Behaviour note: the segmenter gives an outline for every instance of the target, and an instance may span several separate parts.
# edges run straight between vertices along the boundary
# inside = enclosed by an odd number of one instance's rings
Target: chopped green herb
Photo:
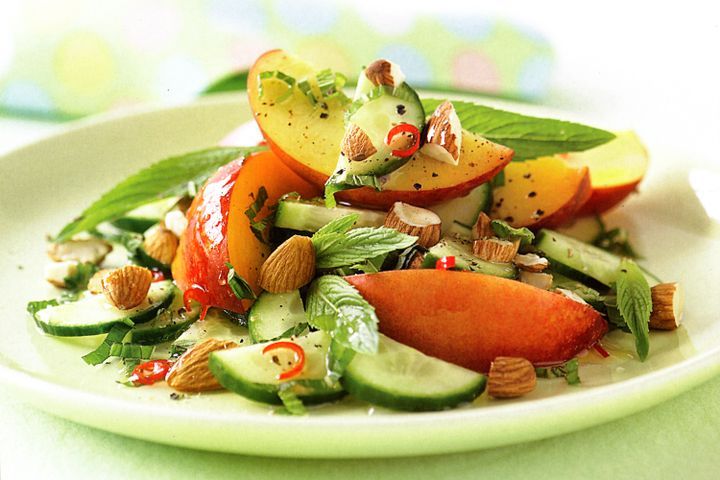
[[[563,364],[558,366],[550,367],[536,368],[536,375],[541,378],[557,378],[564,377],[569,385],[574,385],[582,383],[579,376],[579,363],[577,358],[574,358]]]
[[[505,239],[519,239],[521,247],[531,245],[535,237],[532,231],[525,227],[515,228],[511,226],[502,220],[492,220],[491,225],[493,230],[498,237]]]
[[[308,414],[303,403],[291,389],[291,385],[287,383],[282,385],[278,392],[278,396],[283,403],[285,410],[291,415],[297,415],[299,416]]]
[[[89,365],[97,365],[102,363],[108,359],[111,355],[112,344],[121,343],[132,327],[126,324],[116,324],[111,329],[101,344],[96,349],[81,358]]]
[[[225,263],[228,269],[227,281],[233,293],[239,300],[243,300],[247,299],[251,300],[255,300],[257,297],[251,287],[243,277],[239,275],[230,263]]]
[[[78,264],[74,273],[64,278],[64,282],[67,289],[74,292],[78,292],[87,289],[87,286],[90,279],[99,269],[97,265],[91,262],[84,262]]]
[[[264,97],[264,93],[263,82],[274,78],[279,80],[287,85],[287,90],[280,96],[274,99],[274,101],[280,103],[288,99],[292,94],[296,82],[295,78],[280,71],[266,71],[258,74],[258,91],[260,99]]]
[[[608,230],[602,218],[598,215],[596,218],[600,231],[591,243],[596,246],[602,249],[621,256],[636,258],[640,258],[637,252],[630,244],[628,232],[623,228],[618,227]]]
[[[248,208],[245,213],[250,222],[250,228],[257,239],[264,243],[268,243],[268,229],[273,221],[273,212],[261,220],[257,220],[258,216],[267,202],[268,196],[267,191],[264,186],[261,186],[255,196],[253,203]]]

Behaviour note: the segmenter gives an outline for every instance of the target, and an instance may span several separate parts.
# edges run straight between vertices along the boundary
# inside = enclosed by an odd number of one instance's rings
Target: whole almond
[[[269,292],[274,293],[288,292],[299,288],[310,282],[315,274],[315,250],[311,239],[305,236],[295,235],[284,242],[269,256],[260,269],[259,280],[260,287]]]
[[[488,377],[488,394],[493,397],[498,398],[512,398],[524,395],[533,391],[536,385],[536,374],[534,366],[527,359],[516,357],[497,357],[491,364],[490,371]]]
[[[341,153],[350,161],[361,161],[366,159],[376,153],[377,151],[368,135],[359,127],[355,124],[350,124],[344,135],[341,145]]]
[[[159,227],[152,230],[146,237],[143,244],[143,248],[149,256],[161,263],[168,265],[172,263],[179,245],[178,237],[171,231],[164,227]]]
[[[147,297],[148,292],[152,282],[152,272],[146,268],[133,265],[127,265],[111,271],[102,280],[102,285],[103,293],[109,302],[117,308],[123,310],[127,310],[135,307],[141,304]]]
[[[227,340],[221,340],[209,338],[197,344],[189,350],[184,353],[172,367],[168,373],[166,380],[168,385],[176,390],[184,392],[198,392],[214,390],[223,388],[211,372],[208,365],[209,361],[209,357],[212,352],[237,347],[238,343]]]

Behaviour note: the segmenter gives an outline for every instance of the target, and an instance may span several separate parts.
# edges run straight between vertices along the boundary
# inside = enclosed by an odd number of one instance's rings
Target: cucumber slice
[[[470,241],[457,238],[451,238],[445,237],[437,244],[430,248],[424,259],[423,268],[435,268],[436,263],[440,258],[454,255],[457,269],[512,279],[516,278],[517,272],[515,266],[510,263],[495,263],[485,261],[473,255]]]
[[[251,343],[250,337],[247,328],[232,321],[221,312],[210,308],[204,320],[198,321],[193,323],[175,340],[171,346],[171,352],[176,353],[181,353],[198,343],[208,338],[212,338],[220,340],[230,340],[242,345]]]
[[[183,297],[175,286],[175,292],[172,303],[165,309],[160,311],[154,319],[148,322],[136,326],[130,331],[131,338],[131,342],[142,345],[154,345],[175,340],[196,321],[198,320],[201,308],[197,305],[189,312],[184,311]]]
[[[132,210],[123,216],[111,222],[112,225],[120,229],[139,233],[143,233],[151,227],[164,219],[165,214],[178,202],[179,197],[171,197],[144,205]]]
[[[295,290],[291,292],[274,294],[267,292],[262,293],[253,305],[248,318],[248,329],[254,343],[265,342],[278,338],[306,321],[306,316],[299,290]]]
[[[552,230],[543,229],[537,234],[536,247],[543,252],[550,261],[553,269],[579,280],[585,284],[595,280],[609,287],[615,280],[617,276],[617,270],[622,259],[618,256],[594,246]]]
[[[348,366],[341,381],[349,393],[356,398],[392,409],[414,411],[442,410],[452,408],[461,403],[471,401],[484,391],[486,380],[485,376],[475,372],[426,355],[412,348],[381,335],[377,355],[356,354]]]
[[[151,284],[147,300],[137,307],[129,310],[120,310],[111,305],[102,294],[91,294],[87,291],[76,301],[48,307],[37,312],[34,317],[37,325],[46,333],[57,336],[85,336],[106,333],[117,323],[131,324],[146,322],[156,317],[160,309],[165,308],[171,304],[175,294],[175,288],[169,280]]]
[[[466,196],[460,197],[428,207],[428,208],[436,213],[442,220],[443,233],[446,234],[456,221],[471,228],[475,223],[480,213],[488,208],[492,199],[492,189],[490,183],[485,183],[472,190]]]
[[[211,353],[209,363],[210,369],[223,387],[255,401],[272,404],[282,404],[278,395],[282,382],[276,378],[284,369],[273,361],[272,355],[262,353],[264,348],[273,342],[269,342]],[[345,395],[339,383],[324,382],[327,376],[327,354],[331,339],[329,335],[322,331],[317,331],[305,336],[291,340],[302,347],[305,352],[305,367],[302,373],[293,379],[290,389],[306,403],[320,403],[337,399]]]
[[[385,217],[385,212],[341,206],[333,208],[327,208],[322,200],[302,200],[294,196],[287,196],[279,201],[276,212],[274,227],[310,232],[315,232],[331,221],[349,214],[356,213],[359,217],[355,227],[378,227],[383,225]]]
[[[453,220],[451,225],[446,229],[445,235],[450,238],[455,238],[470,241],[472,235],[472,231],[471,227]]]
[[[596,290],[579,281],[570,278],[559,272],[553,271],[551,273],[553,277],[552,284],[552,288],[560,288],[572,291],[585,301],[593,305],[598,305],[602,302],[604,297]]]

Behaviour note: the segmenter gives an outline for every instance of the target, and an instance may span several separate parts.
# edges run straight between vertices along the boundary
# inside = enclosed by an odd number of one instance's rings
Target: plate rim
[[[159,405],[152,405],[85,391],[45,379],[13,366],[13,361],[0,352],[0,382],[22,395],[27,402],[40,409],[78,423],[124,435],[168,444],[217,451],[301,458],[346,458],[389,457],[424,454],[458,452],[511,444],[553,436],[611,421],[653,406],[688,390],[720,373],[720,343],[679,362],[639,376],[573,393],[485,408],[474,408],[422,413],[398,413],[373,417],[362,415],[292,417],[243,412],[232,415],[230,425],[261,429],[280,426],[301,432],[309,424],[331,435],[333,429],[352,428],[355,434],[372,435],[368,430],[383,427],[381,446],[351,453],[342,448],[332,451],[317,449],[313,452],[279,451],[268,452],[260,448],[219,448],[215,445],[206,448],[200,443],[178,439],[176,435],[164,440],[151,435],[107,426],[42,403],[38,398],[49,395],[66,409],[79,403],[98,412],[116,413],[118,409],[139,417],[174,419],[193,424],[201,417],[215,429],[228,427],[228,413],[172,409]],[[0,155],[0,164],[12,157],[45,142],[52,142],[78,131],[141,115],[160,114],[172,110],[195,108],[200,105],[225,106],[229,103],[247,106],[247,99],[239,93],[223,93],[176,105],[143,105],[91,117],[71,123],[48,135]],[[407,449],[400,441],[408,430],[454,430],[466,432],[454,442],[441,442],[443,447],[423,446]],[[470,428],[485,427],[486,436],[466,438]],[[388,427],[403,426],[393,435],[397,441],[387,441]],[[478,96],[451,95],[458,98],[483,98]],[[503,427],[508,427],[512,433],[503,433]],[[628,398],[643,400],[625,403]],[[591,410],[594,414],[582,416]]]

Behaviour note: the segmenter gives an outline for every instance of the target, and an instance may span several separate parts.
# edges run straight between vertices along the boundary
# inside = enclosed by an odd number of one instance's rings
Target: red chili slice
[[[437,260],[436,263],[435,268],[439,270],[450,270],[456,266],[455,256],[446,256]]]
[[[263,350],[262,354],[279,349],[290,349],[295,355],[294,365],[289,369],[284,371],[278,375],[277,380],[286,380],[294,377],[300,374],[304,368],[305,364],[305,352],[301,346],[293,342],[283,341],[279,341],[266,346]]]
[[[412,145],[408,148],[403,150],[392,150],[392,155],[405,158],[412,155],[418,150],[420,143],[420,133],[417,127],[413,125],[405,123],[401,123],[393,127],[388,133],[385,141],[388,146],[397,134],[408,133],[412,134],[414,140]]]
[[[162,380],[164,380],[167,373],[171,368],[173,363],[167,360],[153,360],[142,363],[135,367],[129,379],[133,383],[145,385],[150,385]]]
[[[201,286],[194,284],[184,292],[183,296],[184,306],[186,311],[191,311],[191,301],[195,301],[200,304],[202,308],[200,316],[200,320],[204,320],[210,305],[209,296],[206,290]]]
[[[595,343],[593,347],[603,358],[606,358],[610,356],[610,355],[599,343]]]

